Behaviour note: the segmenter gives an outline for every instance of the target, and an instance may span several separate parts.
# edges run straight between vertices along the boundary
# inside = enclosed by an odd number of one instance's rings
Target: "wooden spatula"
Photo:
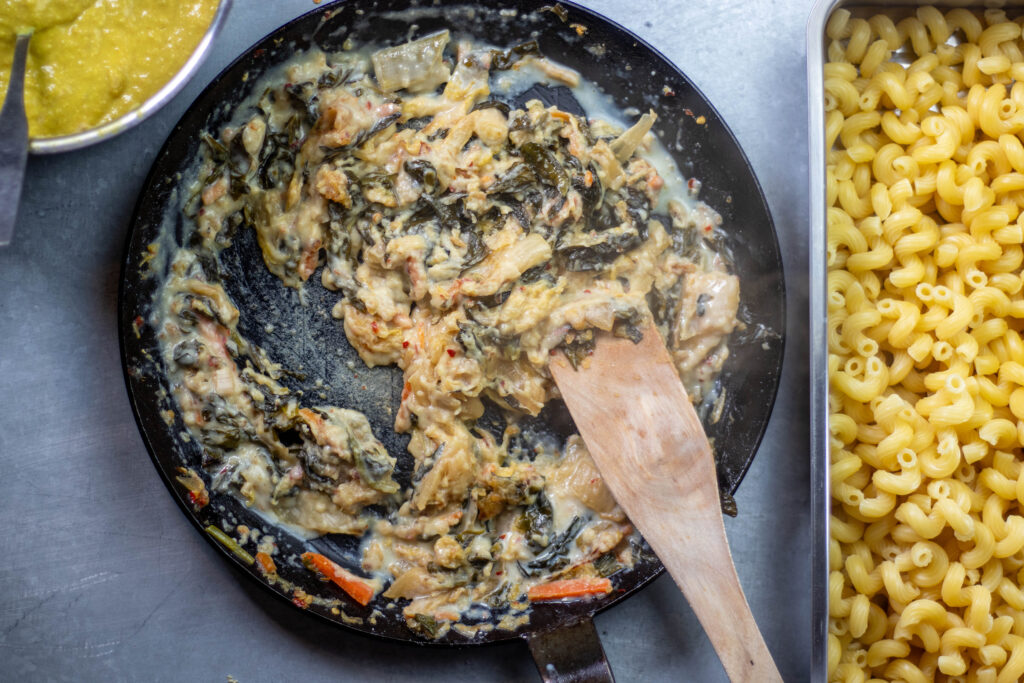
[[[750,611],[733,564],[724,529],[713,455],[702,427],[657,330],[649,324],[639,344],[607,334],[599,336],[594,353],[576,370],[562,354],[551,359],[550,369],[579,430],[614,497],[652,547],[691,605],[732,681],[766,682],[782,680]]]

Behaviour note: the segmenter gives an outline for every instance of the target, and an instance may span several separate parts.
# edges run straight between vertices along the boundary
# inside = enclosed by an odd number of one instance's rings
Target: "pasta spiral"
[[[1018,681],[1024,677],[1024,284],[1024,66],[1023,17],[1009,18],[1004,11],[922,7],[863,18],[839,8],[826,25],[828,63],[824,70],[826,155],[828,352],[831,516],[828,669],[830,681]]]

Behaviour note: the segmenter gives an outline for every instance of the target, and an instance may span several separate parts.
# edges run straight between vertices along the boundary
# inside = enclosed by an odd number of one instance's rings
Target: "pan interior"
[[[543,53],[576,70],[610,94],[620,108],[655,109],[660,117],[655,130],[685,176],[699,177],[703,183],[702,199],[722,214],[741,281],[741,309],[747,329],[733,334],[724,379],[727,399],[719,421],[705,426],[716,448],[720,486],[724,494],[734,491],[749,465],[769,417],[781,367],[784,293],[778,246],[762,194],[742,152],[714,110],[687,79],[659,55],[619,27],[583,9],[568,5],[568,22],[534,2],[516,2],[488,9],[479,5],[410,9],[407,0],[393,0],[369,6],[341,3],[318,8],[267,37],[225,70],[189,109],[161,151],[138,202],[127,246],[121,285],[120,320],[123,361],[133,408],[151,456],[188,516],[199,526],[224,523],[262,529],[276,537],[281,583],[268,584],[254,566],[239,563],[263,585],[293,602],[298,594],[317,597],[307,611],[371,634],[404,640],[419,640],[406,626],[400,608],[360,608],[306,570],[297,556],[309,549],[358,562],[358,538],[333,534],[312,540],[275,528],[231,495],[214,495],[211,504],[197,511],[175,479],[180,466],[197,468],[200,456],[197,444],[187,439],[180,419],[169,422],[163,418],[173,405],[154,329],[149,324],[157,281],[144,266],[149,244],[171,247],[182,240],[179,180],[198,155],[199,131],[219,131],[259,78],[298,51],[315,45],[327,52],[340,50],[344,42],[394,44],[406,41],[414,22],[416,37],[443,28],[492,43],[511,44],[537,38]],[[313,278],[306,289],[307,305],[299,305],[297,292],[282,285],[263,265],[253,231],[242,231],[220,258],[226,290],[242,313],[239,333],[266,350],[275,361],[306,376],[284,378],[289,388],[316,395],[320,401],[361,409],[387,450],[400,458],[396,480],[406,485],[411,474],[411,458],[406,454],[407,437],[394,433],[393,418],[403,387],[401,371],[393,367],[366,368],[336,321],[324,314],[337,299]],[[532,629],[551,627],[610,605],[641,587],[662,570],[655,557],[648,555],[616,581],[617,591],[600,600],[534,606],[530,624],[513,631],[478,632],[470,638],[451,631],[436,642],[460,644],[502,640]],[[530,425],[539,436],[562,440],[574,430],[564,406],[554,401]],[[485,415],[499,433],[503,417],[496,408]],[[571,111],[572,103],[556,102]]]

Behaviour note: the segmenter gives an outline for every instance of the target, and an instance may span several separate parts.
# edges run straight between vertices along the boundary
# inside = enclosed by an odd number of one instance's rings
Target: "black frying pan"
[[[723,381],[727,396],[720,420],[704,426],[715,447],[720,487],[727,500],[745,474],[765,429],[778,386],[783,352],[784,282],[778,244],[763,194],[744,154],[714,108],[676,67],[630,32],[588,10],[569,3],[541,11],[545,0],[488,1],[416,10],[416,37],[443,28],[503,47],[536,38],[544,54],[579,71],[585,79],[600,84],[621,108],[654,109],[660,114],[655,129],[685,175],[703,181],[701,198],[722,214],[742,290],[741,314],[747,329],[733,333]],[[174,409],[151,318],[157,282],[143,262],[151,242],[181,243],[184,227],[179,205],[183,177],[199,153],[199,132],[218,132],[265,72],[310,46],[337,52],[348,37],[358,44],[395,44],[406,41],[412,21],[395,13],[418,4],[413,0],[378,0],[372,3],[339,2],[321,7],[288,23],[250,48],[208,86],[174,128],[156,160],[137,203],[126,246],[119,295],[119,327],[123,367],[132,407],[151,458],[184,512],[198,529],[225,521],[266,529],[268,524],[231,495],[212,494],[211,504],[196,512],[175,476],[182,465],[201,472],[198,444],[184,438],[179,416],[165,422],[165,410]],[[318,276],[307,283],[308,307],[264,268],[252,231],[243,231],[221,256],[220,270],[226,289],[242,313],[239,331],[287,368],[305,373],[305,381],[290,377],[286,383],[321,402],[360,409],[367,414],[376,435],[399,460],[398,481],[408,481],[411,457],[406,452],[407,437],[394,433],[392,422],[403,384],[397,368],[365,369],[337,322],[320,314],[334,303],[336,295],[320,288]],[[387,607],[383,598],[363,608],[304,568],[297,557],[311,548],[355,569],[359,566],[358,539],[337,534],[306,541],[281,530],[273,530],[279,550],[276,560],[281,576],[308,593],[342,601],[337,613],[315,604],[305,610],[324,619],[370,635],[407,642],[447,645],[475,644],[526,638],[545,679],[576,673],[591,677],[611,677],[590,617],[640,589],[664,570],[650,552],[631,570],[613,575],[614,592],[596,600],[534,605],[529,623],[511,631],[489,630],[467,637],[453,630],[438,640],[428,640],[408,629],[400,607]],[[574,430],[565,408],[555,403],[534,420],[535,429],[562,437]],[[214,543],[227,557],[279,597],[292,602],[293,594],[267,582],[257,570]],[[486,417],[500,434],[501,414],[494,409]],[[564,91],[540,91],[548,99],[564,97]],[[500,8],[518,10],[515,18],[498,13]],[[557,101],[571,111],[575,102]],[[587,28],[581,37],[573,23]],[[319,377],[327,388],[312,384]]]

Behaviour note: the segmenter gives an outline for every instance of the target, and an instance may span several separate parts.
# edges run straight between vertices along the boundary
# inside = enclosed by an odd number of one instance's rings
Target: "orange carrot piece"
[[[267,553],[259,552],[254,556],[261,569],[264,574],[276,574],[277,570],[276,565],[271,557]]]
[[[314,437],[318,437],[324,430],[324,420],[320,415],[307,408],[301,408],[298,412],[305,422],[309,425],[310,429],[313,433]]]
[[[298,270],[301,279],[305,282],[316,269],[319,259],[319,253],[322,245],[320,240],[315,240],[304,249],[299,265]]]
[[[607,578],[578,578],[574,579],[558,580],[533,586],[527,591],[528,598],[532,601],[554,600],[566,598],[572,598],[595,594],[605,594],[611,592],[612,588],[611,581]]]
[[[318,553],[306,552],[301,556],[304,562],[314,567],[317,571],[337,585],[358,603],[365,606],[372,600],[376,592],[375,586],[370,582],[344,569],[326,557]]]

